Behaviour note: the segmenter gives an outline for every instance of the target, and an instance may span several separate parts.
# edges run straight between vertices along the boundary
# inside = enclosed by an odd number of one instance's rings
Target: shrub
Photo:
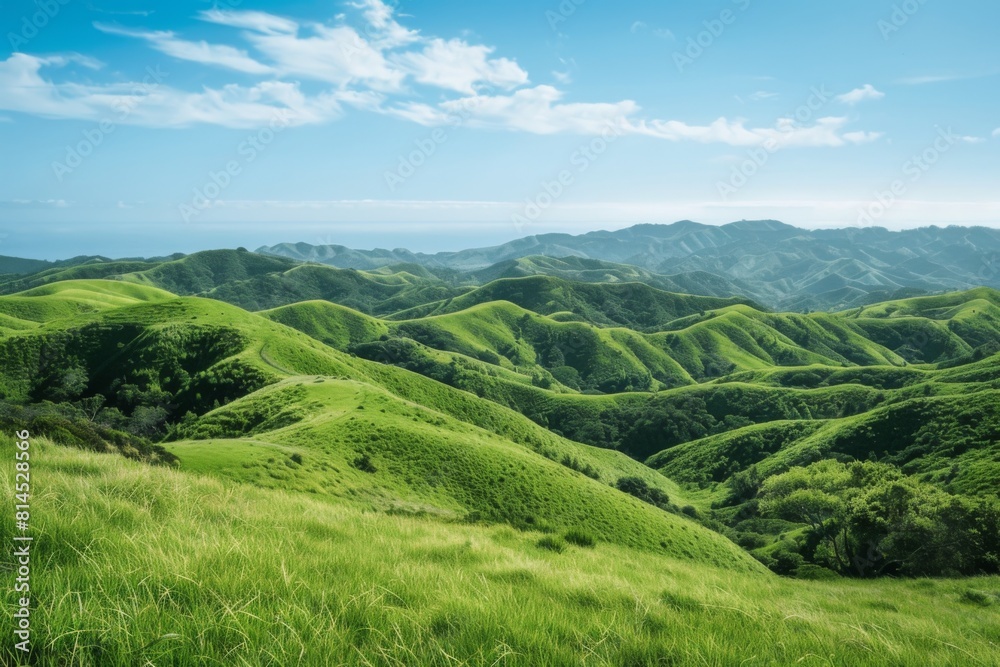
[[[668,495],[659,489],[650,486],[642,478],[632,476],[620,478],[616,485],[619,490],[629,494],[643,501],[666,510],[670,508]]]
[[[687,516],[696,519],[700,519],[700,514],[696,507],[690,505],[686,505],[681,508],[681,512]]]
[[[561,553],[566,549],[566,542],[561,538],[553,536],[543,536],[536,544],[539,548]]]
[[[580,529],[570,529],[565,533],[564,538],[566,542],[582,547],[591,548],[595,546],[596,542],[595,538],[589,533]]]
[[[964,602],[975,604],[985,607],[991,606],[993,604],[1000,601],[1000,595],[973,589],[968,589],[962,593],[960,599]]]
[[[590,464],[585,462],[581,462],[575,457],[565,453],[560,461],[561,465],[583,474],[586,476],[596,480],[600,479],[600,472]]]
[[[366,453],[364,453],[355,458],[350,464],[357,469],[367,473],[373,473],[377,472],[377,468],[374,464],[370,456]]]

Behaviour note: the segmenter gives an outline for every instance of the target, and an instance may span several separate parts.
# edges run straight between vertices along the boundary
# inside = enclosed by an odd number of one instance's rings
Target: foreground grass
[[[42,665],[572,665],[996,665],[1000,655],[1000,580],[801,582],[753,573],[737,573],[614,546],[538,548],[540,534],[360,511],[350,506],[133,463],[119,458],[54,447],[40,440],[34,442],[32,519],[36,538],[33,575],[35,662]],[[4,557],[4,625],[10,628],[13,600],[9,554]],[[0,537],[9,545],[13,526],[9,511],[0,516]],[[3,465],[3,491],[12,494],[12,466]],[[12,664],[10,637],[4,632],[2,663]],[[13,456],[6,444],[0,456]]]

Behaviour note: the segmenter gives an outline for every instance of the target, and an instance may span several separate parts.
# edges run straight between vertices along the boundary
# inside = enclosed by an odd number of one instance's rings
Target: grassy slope
[[[60,448],[36,439],[32,452],[38,494],[33,499],[34,550],[32,592],[39,605],[32,615],[37,664],[124,667],[140,664],[532,665],[750,665],[955,666],[996,664],[1000,637],[1000,583],[997,579],[809,582],[717,569],[605,544],[557,553],[537,548],[538,534],[363,511],[349,504],[140,465],[116,457]],[[6,512],[0,518],[0,534],[10,536],[14,519]],[[2,467],[3,486],[9,494],[13,470]],[[11,586],[4,586],[4,610],[10,609]],[[0,455],[9,460],[13,449],[4,441]]]
[[[732,430],[672,447],[650,457],[646,464],[681,482],[697,483],[721,482],[755,464],[763,476],[782,472],[790,467],[829,458],[866,460],[873,457],[894,464],[926,481],[936,482],[952,493],[995,496],[1000,480],[1000,392],[987,386],[964,386],[959,395],[952,395],[946,386],[944,395],[907,397],[902,395],[888,405],[860,414],[837,419],[788,421],[776,420]]]
[[[528,373],[546,372],[565,364],[578,372],[582,382],[607,392],[679,386],[741,370],[765,369],[780,366],[902,365],[906,362],[897,354],[865,338],[847,323],[834,317],[767,314],[742,305],[678,320],[676,330],[646,335],[626,328],[599,328],[586,323],[557,321],[508,302],[486,302],[458,312],[400,321],[377,321],[336,307],[309,302],[263,313],[343,350],[348,344],[373,340],[388,333],[414,339],[436,349],[482,359],[498,355],[500,366]],[[344,327],[350,328],[357,333],[345,336]]]
[[[24,276],[16,276],[4,281],[0,282],[0,293],[15,293],[44,285],[67,280],[84,280],[103,279],[154,268],[158,262],[136,261],[129,260],[121,261],[94,260],[82,264],[70,266],[58,266]]]
[[[265,311],[261,311],[260,315],[302,332],[338,350],[345,350],[353,344],[375,340],[389,331],[389,327],[381,321],[349,308],[325,301],[308,301]]]
[[[522,278],[499,279],[456,298],[429,304],[396,314],[393,319],[407,319],[458,312],[479,304],[497,301],[508,301],[543,315],[568,312],[596,324],[627,327],[640,329],[658,326],[689,315],[741,303],[752,304],[748,299],[706,297],[666,292],[641,283],[592,284],[578,283],[547,276],[534,276]]]
[[[667,480],[620,453],[601,451],[560,438],[510,410],[404,370],[348,357],[292,329],[219,302],[191,297],[125,307],[70,320],[57,320],[38,330],[9,336],[3,343],[8,395],[17,395],[14,366],[19,363],[26,372],[38,364],[30,355],[41,355],[47,338],[88,323],[103,335],[82,338],[71,351],[91,379],[126,376],[136,363],[161,375],[178,373],[172,360],[189,355],[192,339],[209,326],[216,332],[231,332],[213,354],[187,361],[191,383],[177,391],[175,400],[196,410],[205,405],[193,394],[209,391],[210,385],[200,381],[203,374],[238,365],[256,370],[255,382],[267,384],[289,375],[313,374],[331,377],[329,393],[307,384],[322,395],[273,405],[268,388],[202,418],[205,429],[234,410],[254,414],[287,408],[315,413],[358,391],[374,403],[368,413],[374,416],[356,424],[316,418],[308,421],[310,435],[294,433],[297,445],[341,442],[338,452],[317,450],[324,465],[342,465],[364,442],[386,449],[379,460],[406,460],[406,466],[397,465],[387,489],[401,493],[405,502],[441,500],[420,481],[407,481],[408,471],[422,468],[427,475],[439,474],[444,461],[464,461],[462,470],[471,475],[453,490],[447,510],[478,511],[495,519],[526,523],[534,519],[564,528],[581,522],[600,538],[667,551],[756,566],[730,544],[689,521],[663,513],[609,487],[621,476],[639,476],[670,494],[677,503],[685,500]],[[592,470],[602,479],[599,483],[559,463],[565,459]],[[247,421],[237,421],[233,427],[216,434],[235,439],[248,431]],[[525,470],[521,485],[501,484],[497,479]],[[241,448],[248,466],[258,460],[252,448]],[[222,450],[234,453],[240,443],[225,442]],[[489,492],[515,495],[486,500]],[[143,290],[135,286],[111,282],[113,286]],[[503,516],[489,514],[498,507],[505,508]],[[488,473],[488,484],[475,476]],[[579,496],[579,506],[567,499]],[[448,439],[440,436],[454,430]]]
[[[488,268],[473,272],[471,276],[482,284],[504,278],[515,278],[540,275],[554,277],[576,282],[595,283],[644,283],[657,289],[677,293],[728,298],[733,295],[752,296],[742,286],[718,275],[698,271],[674,275],[662,275],[634,266],[578,257],[564,257],[560,258],[536,255],[500,262]]]
[[[60,282],[38,287],[10,296],[0,297],[0,317],[9,318],[10,328],[28,328],[32,325],[50,321],[109,310],[132,304],[162,301],[173,298],[173,294],[157,288],[141,286],[120,282],[100,280],[77,280]]]
[[[256,484],[362,501],[381,510],[424,512],[460,517],[472,512],[487,519],[524,527],[547,527],[558,531],[576,527],[603,541],[656,550],[669,556],[746,569],[757,568],[734,545],[688,521],[645,504],[608,486],[618,477],[597,459],[591,465],[605,480],[597,481],[488,431],[399,398],[367,383],[316,378],[291,378],[203,416],[193,433],[209,440],[179,442],[168,446],[186,468],[216,472]],[[350,465],[363,454],[368,456],[376,471],[366,473]]]

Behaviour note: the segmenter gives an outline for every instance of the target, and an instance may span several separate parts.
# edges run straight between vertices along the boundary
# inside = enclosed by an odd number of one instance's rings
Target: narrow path
[[[268,365],[278,370],[282,373],[290,377],[300,375],[300,374],[292,371],[279,365],[267,356],[266,351],[265,353],[266,344],[261,347],[259,354],[260,358]]]

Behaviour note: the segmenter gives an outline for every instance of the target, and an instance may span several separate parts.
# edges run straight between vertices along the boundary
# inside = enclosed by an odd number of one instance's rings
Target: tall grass
[[[34,664],[112,667],[143,665],[727,665],[997,665],[1000,652],[1000,580],[802,582],[713,568],[601,543],[590,549],[570,545],[561,553],[536,547],[540,534],[369,512],[344,504],[145,466],[116,457],[62,448],[38,440],[33,443],[35,558],[33,572]],[[10,555],[4,555],[3,625],[10,628],[13,605]],[[8,545],[13,528],[11,512],[0,514],[0,538]],[[9,633],[4,630],[2,662],[14,665]],[[12,466],[1,465],[4,493],[12,494]],[[11,447],[3,445],[0,461],[13,459]]]

